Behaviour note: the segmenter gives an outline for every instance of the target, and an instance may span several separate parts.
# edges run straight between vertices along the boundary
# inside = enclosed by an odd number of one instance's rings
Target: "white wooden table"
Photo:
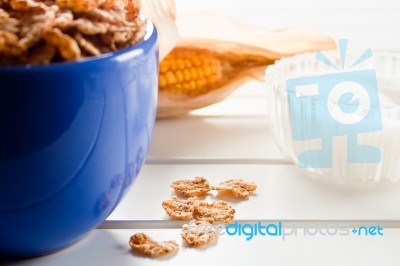
[[[0,265],[52,266],[73,265],[110,265],[345,265],[400,265],[400,185],[375,189],[354,189],[332,186],[314,181],[298,171],[296,167],[286,160],[275,144],[269,127],[264,83],[254,81],[244,85],[225,101],[183,117],[157,121],[150,152],[146,164],[130,191],[118,207],[101,226],[78,243],[64,250],[48,256],[24,261],[0,261]],[[345,223],[352,226],[369,225],[380,225],[384,227],[384,235],[379,237],[339,236],[305,236],[301,234],[286,240],[264,237],[256,237],[249,241],[239,237],[220,236],[217,244],[204,249],[194,249],[183,246],[177,255],[166,259],[150,259],[131,254],[128,243],[129,237],[136,232],[145,232],[159,240],[175,240],[181,244],[180,229],[181,223],[169,220],[161,206],[161,201],[171,196],[169,185],[173,180],[184,177],[191,178],[198,175],[207,177],[213,184],[228,178],[242,178],[255,181],[258,185],[257,193],[248,200],[232,202],[237,212],[236,218],[239,222],[252,221],[275,221],[335,224]],[[200,1],[178,0],[177,7],[182,10],[196,9],[213,10],[235,16],[251,24],[274,28],[279,27],[308,26],[338,38],[348,38],[352,48],[368,48],[400,51],[400,2],[395,0],[367,1],[358,0],[348,1],[344,0],[327,2],[314,0],[301,1],[289,0],[272,1],[250,0],[236,2],[227,0],[211,1]],[[210,195],[208,199],[215,199],[215,195]]]

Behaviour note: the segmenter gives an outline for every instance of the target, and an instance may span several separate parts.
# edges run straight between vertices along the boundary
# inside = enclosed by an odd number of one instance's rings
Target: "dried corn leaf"
[[[141,12],[154,23],[157,29],[159,36],[159,57],[160,61],[173,49],[179,40],[179,36],[177,28],[174,21],[175,11],[175,5],[173,0],[150,0],[146,1],[142,1]]]
[[[160,81],[157,116],[158,118],[175,116],[219,102],[225,98],[240,85],[250,79],[263,79],[264,71],[266,66],[273,63],[278,59],[300,53],[331,49],[335,48],[335,43],[333,39],[312,30],[302,28],[280,29],[275,30],[252,27],[239,22],[234,19],[215,14],[197,13],[177,14],[177,24],[179,32],[182,37],[177,45],[165,59],[160,63]],[[205,58],[210,57],[208,61],[203,60],[199,65],[193,66],[193,59],[198,57]],[[182,50],[187,51],[186,56],[182,56]],[[185,76],[185,72],[191,74]]]
[[[197,13],[178,14],[176,22],[180,34],[185,38],[209,39],[218,41],[229,42],[246,45],[250,47],[256,47],[267,50],[265,56],[270,56],[269,51],[275,52],[278,57],[270,59],[276,59],[300,53],[316,51],[321,50],[332,49],[336,47],[334,40],[330,37],[324,35],[311,29],[303,28],[291,28],[273,29],[259,28],[247,25],[235,19],[214,13],[197,12]],[[257,55],[261,52],[257,50]]]

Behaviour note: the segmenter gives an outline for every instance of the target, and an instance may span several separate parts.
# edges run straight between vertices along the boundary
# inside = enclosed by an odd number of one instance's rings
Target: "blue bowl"
[[[131,47],[112,53],[75,62],[54,64],[46,66],[0,68],[0,256],[26,257],[42,255],[65,247],[75,242],[101,223],[116,206],[139,172],[146,157],[155,120],[158,83],[158,64],[157,33],[153,25],[148,21],[146,35],[141,42]]]

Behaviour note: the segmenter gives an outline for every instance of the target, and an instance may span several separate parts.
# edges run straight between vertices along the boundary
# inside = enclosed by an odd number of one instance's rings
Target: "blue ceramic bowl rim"
[[[139,49],[146,51],[152,47],[153,43],[152,39],[157,41],[157,31],[153,23],[149,19],[144,19],[146,26],[145,35],[135,44],[130,46],[119,50],[114,52],[105,53],[98,56],[92,56],[88,57],[75,61],[54,63],[46,65],[36,65],[14,66],[0,67],[0,74],[15,73],[38,71],[38,72],[59,70],[81,66],[86,64],[93,63],[101,62],[108,59],[109,60],[117,57],[123,55],[128,54],[135,51]]]

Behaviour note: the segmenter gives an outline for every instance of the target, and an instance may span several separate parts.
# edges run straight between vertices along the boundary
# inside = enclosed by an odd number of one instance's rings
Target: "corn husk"
[[[164,4],[158,6],[164,9],[164,14],[169,16],[170,21],[175,21],[180,37],[175,49],[182,47],[189,49],[203,49],[215,53],[216,57],[228,66],[229,71],[224,71],[225,78],[217,86],[211,83],[207,89],[203,89],[197,93],[190,92],[186,94],[181,90],[159,90],[159,98],[157,114],[158,118],[177,116],[218,102],[225,98],[243,83],[251,79],[263,79],[263,74],[266,66],[281,58],[307,52],[333,49],[337,46],[332,38],[310,29],[304,28],[295,28],[273,29],[259,28],[247,25],[232,18],[213,13],[196,13],[176,14],[174,9],[173,0],[165,0]],[[162,42],[160,47],[163,51],[171,49],[171,45],[164,48]],[[168,24],[159,24],[164,29]],[[174,48],[170,53],[175,53]]]
[[[141,12],[145,17],[150,19],[155,25],[158,33],[159,53],[159,59],[160,61],[172,50],[179,40],[179,36],[177,27],[175,23],[175,5],[174,0],[145,0],[141,2]]]

